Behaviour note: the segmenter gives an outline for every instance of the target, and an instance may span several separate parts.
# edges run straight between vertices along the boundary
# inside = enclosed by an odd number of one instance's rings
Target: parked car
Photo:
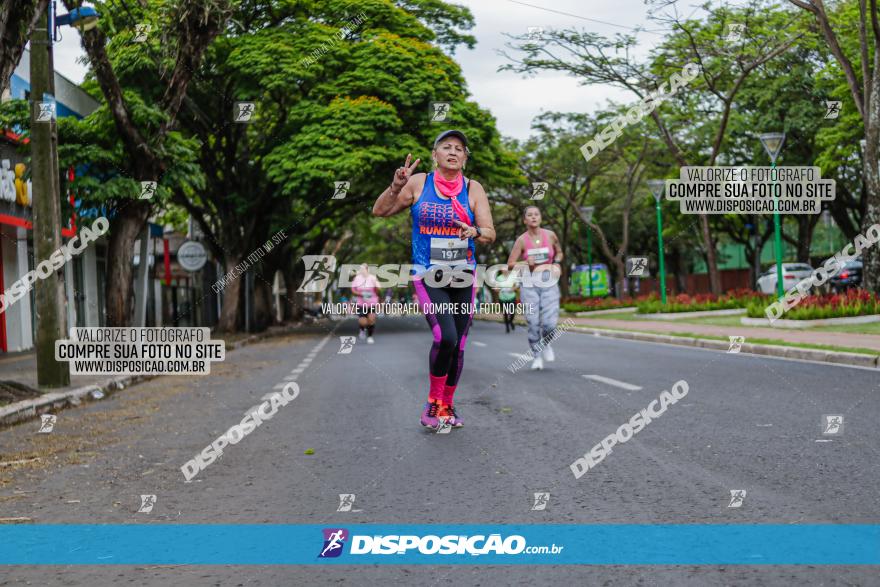
[[[786,292],[803,279],[809,277],[815,269],[806,263],[782,263],[783,277],[783,288]],[[776,284],[777,280],[776,269],[775,263],[757,278],[756,288],[760,293],[771,295],[776,294]]]
[[[850,288],[861,287],[862,279],[863,264],[861,258],[857,258],[845,262],[843,268],[833,277],[828,281],[833,292],[840,292]]]

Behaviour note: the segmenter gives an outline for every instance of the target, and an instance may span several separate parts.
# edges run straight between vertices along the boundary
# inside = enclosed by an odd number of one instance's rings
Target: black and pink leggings
[[[424,308],[428,304],[455,304],[460,308],[472,308],[467,312],[453,312],[449,311],[438,313],[423,311],[435,338],[429,354],[429,364],[430,374],[435,377],[446,376],[446,386],[456,386],[463,367],[463,356],[468,332],[472,322],[474,299],[476,291],[473,285],[466,287],[454,287],[450,286],[436,287],[426,284],[420,277],[413,280],[418,303]]]

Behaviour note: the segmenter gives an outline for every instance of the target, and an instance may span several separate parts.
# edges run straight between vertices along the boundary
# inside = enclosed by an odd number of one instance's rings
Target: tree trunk
[[[150,209],[149,205],[138,201],[130,201],[119,208],[117,215],[110,221],[111,233],[108,246],[108,263],[106,281],[106,317],[107,325],[113,327],[122,327],[130,324],[132,308],[133,288],[133,271],[132,260],[134,243],[140,237],[148,217]],[[145,258],[142,263],[148,262]]]
[[[256,332],[261,332],[270,326],[274,320],[272,309],[272,291],[271,284],[267,282],[264,278],[258,277],[254,281],[254,324]]]
[[[243,272],[242,274],[228,282],[222,291],[223,295],[220,317],[217,326],[217,332],[234,332],[238,330],[240,318],[240,309],[243,286],[245,276]],[[242,254],[232,254],[227,256],[225,268],[227,274],[242,261]]]
[[[263,311],[263,305],[266,313],[265,326],[259,326],[261,329],[279,323],[276,310],[274,306],[275,298],[273,291],[276,273],[280,270],[284,260],[288,258],[288,247],[283,246],[273,250],[260,261],[259,273],[255,280],[255,303],[260,304],[255,306],[256,311]],[[286,320],[283,295],[280,301],[282,313],[281,320]],[[258,326],[262,324],[260,317],[254,319]]]
[[[878,178],[878,165],[876,148],[869,147],[867,160],[873,163],[866,163],[865,169],[866,185],[868,192],[866,211],[862,221],[862,235],[871,225],[880,224],[880,178]],[[880,293],[880,242],[864,249],[862,253],[863,259],[863,280],[862,287],[873,293]]]
[[[296,321],[302,320],[303,312],[303,302],[302,293],[296,291],[304,275],[304,265],[298,261],[296,264],[285,267],[283,273],[286,291],[286,305],[285,318]]]
[[[34,28],[48,6],[48,0],[15,0],[3,3],[3,10],[0,10],[0,96],[9,88],[11,75],[19,63],[25,46],[29,39]]]
[[[722,295],[722,285],[717,263],[715,244],[712,237],[707,215],[701,215],[700,219],[701,225],[701,229],[705,247],[707,268],[711,292],[716,295]]]
[[[757,280],[761,273],[761,255],[765,241],[764,234],[762,227],[762,216],[755,215],[750,219],[754,227],[753,244],[751,251],[752,256],[750,267],[750,288],[757,289]]]
[[[756,241],[755,245],[752,249],[752,260],[750,270],[750,288],[757,288],[757,282],[758,278],[761,274],[761,250],[762,252],[764,242],[759,233],[756,237]]]
[[[560,276],[559,283],[561,298],[565,298],[569,296],[569,272],[567,264],[563,263],[564,264],[560,264],[560,268],[561,272]]]
[[[797,262],[809,264],[811,260],[811,247],[812,239],[816,222],[819,217],[818,215],[797,215],[798,226],[797,253]]]
[[[617,256],[612,259],[612,262],[615,267],[617,287],[615,289],[615,297],[619,300],[623,299],[624,293],[628,293],[627,280],[625,261],[622,256]]]
[[[669,290],[673,288],[668,288],[667,295],[680,293],[687,290],[685,275],[685,268],[683,265],[682,253],[678,247],[673,246],[670,249],[668,257],[668,271],[675,275],[675,288],[673,292]],[[658,278],[658,289],[660,285]]]
[[[866,114],[863,118],[865,122],[866,155],[863,175],[867,192],[865,200],[865,212],[862,220],[861,231],[863,235],[870,226],[880,223],[880,162],[878,162],[878,142],[880,142],[880,94],[880,73],[879,69],[880,57],[877,53],[880,49],[880,42],[874,46],[874,74],[870,90],[871,92]],[[880,294],[880,242],[863,250],[863,287],[873,293]]]

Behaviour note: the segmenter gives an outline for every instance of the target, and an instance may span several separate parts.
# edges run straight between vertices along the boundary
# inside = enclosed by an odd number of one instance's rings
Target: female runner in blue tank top
[[[413,281],[416,293],[434,337],[429,356],[429,395],[421,416],[421,425],[436,428],[444,417],[454,428],[464,425],[454,406],[454,395],[462,369],[467,333],[472,321],[475,290],[473,279],[463,288],[461,279],[450,279],[442,273],[452,270],[459,275],[462,270],[473,273],[476,266],[475,241],[488,244],[496,240],[488,198],[482,186],[476,181],[465,181],[462,175],[469,153],[466,136],[456,129],[442,132],[435,140],[432,154],[435,170],[430,173],[413,173],[420,160],[410,165],[411,155],[407,156],[404,166],[396,170],[391,186],[380,195],[373,207],[373,214],[382,217],[393,216],[409,207],[412,219],[412,263],[415,267]],[[455,311],[431,312],[427,304],[446,304]]]

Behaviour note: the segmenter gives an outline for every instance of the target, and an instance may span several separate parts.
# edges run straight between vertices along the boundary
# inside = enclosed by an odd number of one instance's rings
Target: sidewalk
[[[880,336],[868,334],[825,332],[816,332],[808,330],[794,330],[739,326],[725,326],[645,320],[620,320],[584,317],[569,317],[579,326],[647,332],[662,334],[677,333],[686,333],[719,337],[744,336],[747,343],[750,338],[769,339],[792,343],[822,345],[852,348],[860,348],[876,350],[880,355]]]
[[[33,350],[20,353],[16,353],[6,357],[0,358],[0,381],[12,381],[22,384],[39,391],[37,380],[36,355]],[[41,391],[63,391],[89,385],[97,385],[106,381],[109,377],[105,376],[71,375],[70,380],[70,385],[65,387],[46,389]]]
[[[0,404],[0,425],[11,424],[37,416],[47,410],[79,405],[83,400],[100,399],[126,387],[162,375],[71,376],[70,385],[58,388],[38,388],[37,383],[35,351],[29,351],[0,358],[0,391],[17,396],[12,402]],[[212,334],[212,338],[220,338],[226,341],[225,347],[227,352],[270,337],[292,335],[325,334],[334,325],[306,323],[297,323],[291,325],[270,327],[264,332],[252,335],[243,333],[223,336]],[[32,389],[16,389],[20,384]],[[3,385],[4,380],[12,385]]]

